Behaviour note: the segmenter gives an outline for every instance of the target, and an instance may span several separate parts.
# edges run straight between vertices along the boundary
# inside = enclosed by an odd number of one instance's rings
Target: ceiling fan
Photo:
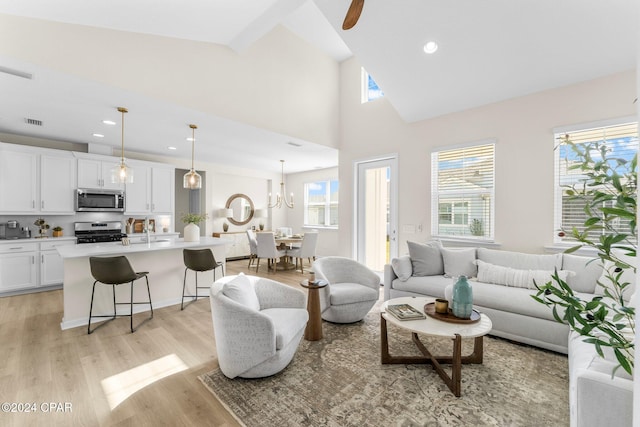
[[[357,22],[359,18],[363,8],[364,0],[352,0],[352,1],[345,17],[342,27],[343,30],[347,30],[353,27]]]

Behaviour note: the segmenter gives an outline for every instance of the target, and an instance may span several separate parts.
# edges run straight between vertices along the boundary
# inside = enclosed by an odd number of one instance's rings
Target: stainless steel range
[[[120,221],[105,221],[103,222],[78,222],[74,223],[75,236],[76,236],[78,244],[85,243],[114,242],[122,241],[122,238],[128,236],[122,232],[122,225]]]

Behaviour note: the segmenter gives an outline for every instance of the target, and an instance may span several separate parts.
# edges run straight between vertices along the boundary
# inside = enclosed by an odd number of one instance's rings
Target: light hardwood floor
[[[192,303],[182,312],[179,305],[154,310],[154,318],[131,334],[128,328],[129,318],[118,318],[88,336],[85,326],[63,331],[59,328],[62,317],[62,290],[0,298],[0,401],[29,406],[34,412],[24,413],[0,412],[0,426],[158,426],[162,425],[237,426],[237,422],[196,377],[218,367],[208,297]],[[187,369],[158,380],[140,389],[112,409],[103,387],[103,380],[120,379],[118,389],[131,382],[139,382],[149,377],[152,368],[161,371],[175,365],[165,363],[170,355],[170,361],[182,361]],[[261,266],[259,274],[301,289],[299,282],[307,276],[297,271],[267,273],[265,266]],[[247,260],[227,262],[227,275],[239,273],[256,274],[255,269],[247,270]],[[143,319],[145,312],[134,317],[134,324]],[[50,411],[49,403],[62,404]],[[71,411],[64,411],[64,404],[70,405]],[[145,368],[142,376],[136,374]]]

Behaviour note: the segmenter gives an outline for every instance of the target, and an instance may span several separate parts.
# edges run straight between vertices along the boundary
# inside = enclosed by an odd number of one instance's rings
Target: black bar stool
[[[186,297],[195,298],[192,302],[197,300],[200,297],[209,297],[209,294],[198,296],[198,289],[209,289],[211,286],[198,286],[198,272],[201,272],[213,270],[214,283],[216,279],[216,268],[221,267],[223,278],[225,274],[224,269],[224,264],[221,262],[216,262],[213,252],[209,249],[183,249],[183,255],[184,263],[186,267],[184,276],[181,309],[182,311],[184,308],[184,298]],[[195,273],[195,295],[185,295],[186,285],[187,270],[193,270]]]
[[[137,325],[136,329],[148,320],[153,319],[153,310],[150,293],[147,272],[135,272],[125,256],[118,256],[114,257],[89,257],[91,273],[94,279],[90,308],[89,322],[88,327],[88,334],[90,334],[101,326],[118,317],[130,316],[131,333],[135,331],[133,324],[133,304],[149,304],[151,311],[151,316]],[[113,296],[114,312],[113,316],[109,315],[92,315],[92,308],[96,283],[100,283],[112,286]],[[143,277],[145,277],[147,288],[149,298],[149,302],[133,302],[133,285],[134,281]],[[129,302],[116,302],[115,291],[115,286],[120,284],[130,283],[131,293]],[[121,315],[117,315],[116,306],[125,304],[130,304],[130,314]],[[110,319],[91,330],[91,318],[109,317]]]

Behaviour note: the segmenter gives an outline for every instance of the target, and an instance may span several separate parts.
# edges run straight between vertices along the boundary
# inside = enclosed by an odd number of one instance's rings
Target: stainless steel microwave
[[[80,212],[124,212],[125,208],[125,195],[124,191],[118,190],[77,189],[75,197],[75,211]]]

